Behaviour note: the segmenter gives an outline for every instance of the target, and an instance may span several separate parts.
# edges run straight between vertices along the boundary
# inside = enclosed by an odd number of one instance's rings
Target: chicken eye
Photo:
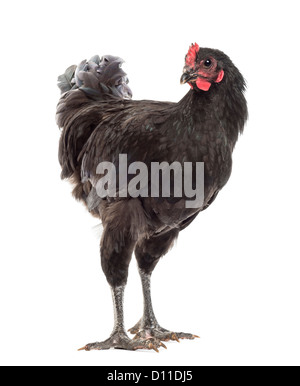
[[[210,59],[206,59],[204,63],[205,68],[206,67],[209,67],[211,64],[212,63]]]

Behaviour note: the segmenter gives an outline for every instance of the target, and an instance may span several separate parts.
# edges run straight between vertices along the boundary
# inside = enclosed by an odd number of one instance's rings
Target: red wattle
[[[197,87],[200,89],[204,91],[208,91],[211,85],[211,83],[206,80],[201,78],[197,78],[196,83]]]

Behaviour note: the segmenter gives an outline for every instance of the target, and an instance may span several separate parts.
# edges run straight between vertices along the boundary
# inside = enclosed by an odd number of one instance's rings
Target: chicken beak
[[[180,79],[180,83],[183,84],[187,83],[188,82],[197,78],[197,75],[192,73],[186,72],[184,72],[181,77]]]

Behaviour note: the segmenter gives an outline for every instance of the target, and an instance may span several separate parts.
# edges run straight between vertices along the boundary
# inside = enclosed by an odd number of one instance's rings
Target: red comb
[[[185,59],[185,62],[187,66],[194,67],[195,62],[196,58],[196,55],[199,50],[200,49],[198,44],[196,43],[191,45]]]

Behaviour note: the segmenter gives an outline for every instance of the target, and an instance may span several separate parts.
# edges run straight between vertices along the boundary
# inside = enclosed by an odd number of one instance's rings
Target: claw
[[[162,342],[160,342],[160,346],[161,346],[166,349],[167,349],[167,346]]]
[[[87,349],[88,351],[87,346],[85,346],[80,348],[76,351],[86,350],[87,352]]]
[[[137,334],[139,330],[138,329],[130,328],[131,329],[126,330],[132,334]]]
[[[159,351],[151,342],[148,344],[148,348],[151,349],[152,349],[159,353]]]
[[[177,340],[175,341],[180,342],[176,334],[174,332],[171,336],[172,340]]]
[[[193,338],[200,338],[200,336],[194,335],[193,334]]]

